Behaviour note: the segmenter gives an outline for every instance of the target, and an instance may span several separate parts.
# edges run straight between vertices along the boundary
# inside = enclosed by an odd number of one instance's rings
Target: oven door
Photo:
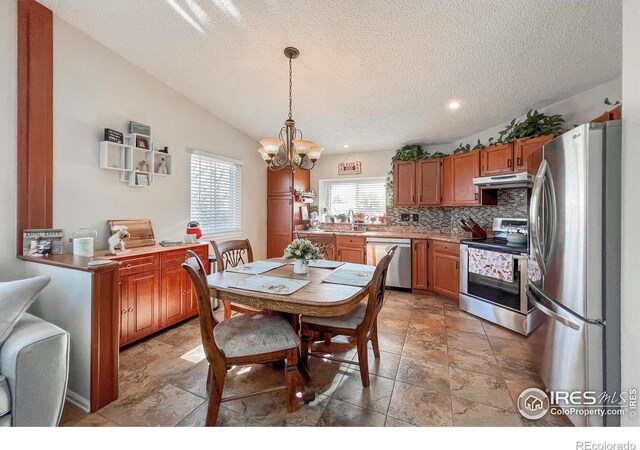
[[[513,281],[508,281],[491,276],[471,272],[469,269],[469,250],[474,247],[470,247],[460,254],[462,259],[461,293],[468,295],[513,311],[526,314],[531,308],[526,295],[527,267],[527,255],[505,253],[513,257]]]

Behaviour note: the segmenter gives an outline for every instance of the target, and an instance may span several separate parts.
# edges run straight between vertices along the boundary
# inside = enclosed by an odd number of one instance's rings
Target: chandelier
[[[285,55],[289,60],[289,109],[288,118],[285,122],[279,133],[279,139],[266,139],[260,140],[261,147],[258,150],[270,170],[276,171],[288,167],[294,172],[297,168],[308,170],[313,168],[316,162],[320,157],[323,148],[314,145],[313,141],[303,140],[303,135],[301,131],[295,127],[295,122],[292,117],[292,60],[298,57],[300,53],[296,48],[288,47],[283,50]]]

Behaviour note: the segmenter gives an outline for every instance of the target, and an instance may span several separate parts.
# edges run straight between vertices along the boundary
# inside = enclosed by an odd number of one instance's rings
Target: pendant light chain
[[[293,58],[289,57],[289,111],[288,118],[292,120],[292,59]]]

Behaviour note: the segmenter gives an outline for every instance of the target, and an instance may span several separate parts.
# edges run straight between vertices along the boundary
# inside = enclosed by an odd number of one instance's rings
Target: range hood
[[[534,176],[526,172],[519,172],[521,173],[507,174],[473,178],[473,184],[485,188],[501,189],[520,188],[529,188],[533,186]]]

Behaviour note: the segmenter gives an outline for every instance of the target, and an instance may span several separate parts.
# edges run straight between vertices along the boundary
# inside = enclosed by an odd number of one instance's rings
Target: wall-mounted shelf
[[[172,155],[170,154],[154,150],[153,155],[153,170],[154,176],[170,176],[173,172]],[[164,158],[164,166],[166,169],[166,173],[161,173],[161,165]]]
[[[100,143],[100,168],[109,170],[124,171],[133,171],[133,151],[131,146],[129,145],[104,141]]]
[[[154,150],[154,144],[150,136],[134,133],[124,136],[124,144],[105,141],[100,142],[100,168],[120,172],[120,181],[134,187],[150,187],[154,182],[155,177],[167,177],[173,174],[173,159],[171,154]],[[145,170],[139,170],[143,160],[146,164]],[[163,161],[166,172],[161,168]],[[147,185],[144,181],[145,175],[148,181]]]

